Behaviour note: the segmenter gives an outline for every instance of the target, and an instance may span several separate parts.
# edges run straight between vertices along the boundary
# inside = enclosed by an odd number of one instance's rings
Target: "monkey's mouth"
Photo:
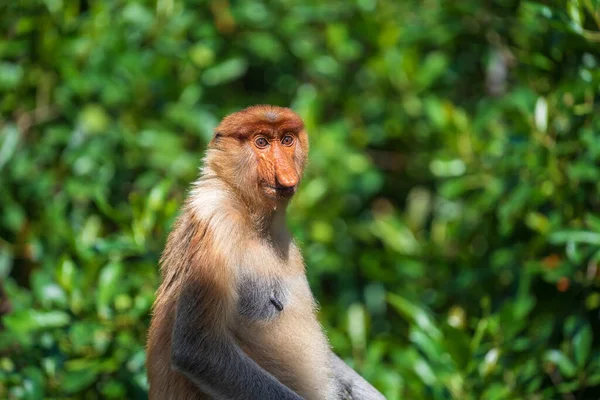
[[[276,186],[266,185],[265,188],[268,194],[275,197],[279,197],[288,198],[290,197],[296,192],[297,186],[286,187],[280,186]]]

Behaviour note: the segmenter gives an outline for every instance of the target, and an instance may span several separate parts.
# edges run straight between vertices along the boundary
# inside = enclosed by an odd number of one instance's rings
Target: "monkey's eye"
[[[265,138],[261,137],[260,137],[255,140],[255,145],[259,148],[266,148],[269,143]]]
[[[293,144],[294,140],[294,139],[291,135],[287,135],[281,140],[282,144],[286,146],[290,146]]]

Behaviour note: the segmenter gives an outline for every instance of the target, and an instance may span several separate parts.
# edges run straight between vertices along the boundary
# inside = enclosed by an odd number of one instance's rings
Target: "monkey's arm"
[[[211,288],[197,282],[189,282],[182,291],[178,300],[173,333],[171,354],[173,367],[183,373],[199,388],[217,399],[303,400],[302,398],[284,385],[257,364],[239,348],[229,333],[225,323],[229,312],[226,299],[222,298],[222,291]]]
[[[332,366],[340,387],[342,399],[361,400],[385,400],[385,397],[336,355],[332,352]]]

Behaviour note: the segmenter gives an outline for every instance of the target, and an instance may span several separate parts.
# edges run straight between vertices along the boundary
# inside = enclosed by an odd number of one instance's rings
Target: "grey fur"
[[[266,111],[264,114],[266,118],[270,121],[275,121],[278,117],[278,113],[275,111]]]
[[[284,385],[245,354],[227,332],[218,330],[203,317],[208,308],[222,307],[202,284],[188,283],[179,297],[172,339],[172,361],[173,367],[183,373],[203,391],[216,399],[302,400],[300,396]],[[280,312],[284,312],[287,301],[286,292],[278,280],[265,281],[247,276],[239,280],[238,288],[239,298],[238,311],[240,315],[251,320],[267,321],[277,317]],[[337,400],[386,400],[383,396],[363,378],[332,352],[331,363],[338,385]]]
[[[184,374],[202,390],[217,399],[233,399],[238,400],[253,399],[276,400],[302,400],[302,398],[284,385],[245,354],[225,330],[218,330],[212,325],[206,323],[207,319],[203,318],[208,308],[219,308],[224,306],[210,296],[211,291],[198,284],[189,283],[183,290],[178,301],[172,340],[171,354],[173,367]]]
[[[342,360],[332,352],[332,367],[333,369],[339,384],[339,400],[385,400],[385,397],[380,393],[363,378],[351,368]]]
[[[277,316],[284,309],[286,302],[286,298],[285,293],[280,282],[276,280],[271,280],[267,281],[247,276],[241,278],[238,285],[239,301],[239,314],[251,320],[271,320]]]

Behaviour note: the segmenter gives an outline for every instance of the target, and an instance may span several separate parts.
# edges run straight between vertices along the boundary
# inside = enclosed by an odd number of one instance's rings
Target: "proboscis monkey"
[[[307,281],[302,256],[285,225],[286,206],[297,188],[307,159],[308,139],[301,118],[288,108],[260,105],[232,114],[223,119],[208,147],[203,168],[168,239],[161,261],[162,283],[157,293],[148,340],[148,369],[151,399],[254,399],[258,400],[315,399],[385,399],[382,395],[332,352],[315,314],[316,304]]]

